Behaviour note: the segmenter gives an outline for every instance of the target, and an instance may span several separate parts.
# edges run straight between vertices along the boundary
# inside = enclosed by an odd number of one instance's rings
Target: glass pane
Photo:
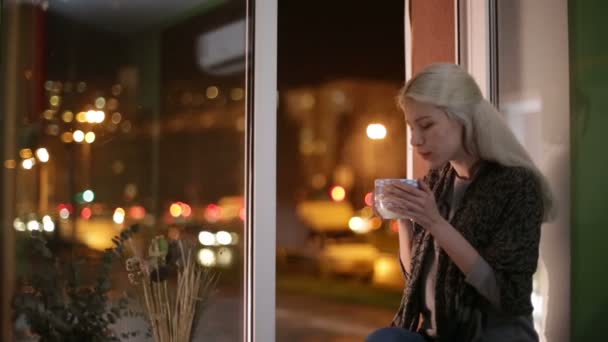
[[[2,199],[14,231],[17,256],[14,261],[18,292],[31,291],[31,283],[26,282],[35,264],[25,247],[32,231],[40,231],[61,263],[84,257],[83,281],[94,281],[105,248],[113,247],[112,237],[131,224],[140,223],[141,229],[133,238],[135,250],[152,255],[147,243],[156,236],[183,240],[200,264],[217,276],[217,290],[194,320],[193,334],[208,341],[233,341],[242,339],[242,319],[244,188],[246,0],[106,1],[20,1],[5,8],[3,30],[6,40],[1,52],[5,67],[3,133],[4,154],[4,174],[15,181],[13,191],[5,191]],[[124,291],[142,291],[130,283],[122,258],[113,264],[111,301],[118,300]],[[140,317],[126,317],[110,327],[116,332],[146,331],[146,324]],[[18,336],[27,336],[28,323],[19,318],[15,331]],[[169,287],[176,278],[170,270]],[[81,336],[74,340],[90,340]]]
[[[397,233],[387,224],[374,217],[369,202],[374,178],[406,176],[406,143],[404,119],[393,100],[404,79],[403,0],[383,2],[382,6],[370,6],[366,3],[350,2],[347,9],[344,2],[279,2],[278,78],[280,99],[278,116],[277,177],[277,341],[361,341],[373,330],[389,324],[399,304],[404,283],[397,261]]]
[[[549,181],[556,197],[558,217],[552,222],[544,225],[541,242],[539,268],[534,280],[533,302],[535,324],[543,340],[550,341],[569,341],[568,332],[569,304],[570,288],[570,228],[569,224],[570,192],[569,180],[570,146],[569,62],[568,51],[568,1],[541,0],[532,2],[524,1],[498,1],[498,73],[499,107],[511,127]]]

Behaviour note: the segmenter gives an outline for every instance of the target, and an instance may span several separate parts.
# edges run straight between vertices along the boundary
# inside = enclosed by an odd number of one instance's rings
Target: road
[[[294,295],[279,295],[276,310],[276,342],[349,342],[362,341],[370,332],[379,327],[386,326],[393,317],[393,310],[356,305],[337,303],[319,299]],[[195,330],[195,341],[216,342],[227,342],[242,341],[242,306],[241,299],[233,295],[220,295],[213,300],[203,315],[199,318]],[[132,331],[136,329],[144,330],[144,323],[137,319],[125,319],[116,327],[116,331]],[[151,341],[141,337],[130,341]]]
[[[311,296],[278,293],[276,307],[276,341],[297,342],[322,341],[333,342],[361,341],[374,329],[388,325],[394,315],[394,310],[362,305],[336,302]],[[220,289],[219,295],[215,296],[206,311],[196,324],[195,331],[196,339],[207,342],[242,341],[242,299],[237,291],[227,291]],[[79,221],[76,240],[93,249],[101,250],[111,245],[111,237],[120,231],[120,227],[107,220]],[[382,256],[377,260],[373,284],[393,285],[402,283],[400,271],[393,255]],[[145,330],[143,321],[136,319],[124,319],[115,329],[119,331]],[[71,231],[70,227],[64,227],[63,235]],[[147,341],[143,337],[128,341]],[[395,303],[395,308],[399,303]]]

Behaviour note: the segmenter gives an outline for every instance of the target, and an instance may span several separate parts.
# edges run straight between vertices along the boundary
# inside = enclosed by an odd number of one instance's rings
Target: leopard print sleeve
[[[509,182],[504,182],[502,188],[496,190],[502,193],[504,206],[501,210],[501,214],[497,226],[493,231],[490,245],[486,248],[485,259],[494,271],[499,289],[501,310],[511,315],[527,315],[532,313],[533,309],[530,297],[532,292],[532,277],[536,270],[539,255],[540,229],[543,218],[543,206],[540,185],[536,177],[529,171],[519,168],[513,168],[508,176]]]

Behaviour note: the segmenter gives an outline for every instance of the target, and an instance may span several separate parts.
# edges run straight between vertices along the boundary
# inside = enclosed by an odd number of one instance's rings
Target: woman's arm
[[[401,264],[405,273],[406,277],[411,273],[411,264],[413,241],[413,226],[410,220],[404,219],[398,220],[399,248],[399,255]]]
[[[463,273],[467,275],[472,271],[480,256],[473,246],[447,221],[445,219],[441,219],[431,225],[425,227],[431,234],[437,243],[446,253],[450,258]]]
[[[385,191],[387,197],[386,202],[390,210],[403,213],[430,232],[439,246],[444,249],[449,256],[464,274],[469,274],[480,255],[461,234],[447,221],[439,213],[433,194],[425,182],[419,182],[420,188],[396,183],[389,186]],[[400,255],[406,271],[408,272],[411,264],[411,225],[401,224],[410,220],[400,220],[399,227]]]
[[[434,238],[437,243],[449,256],[464,274],[469,274],[479,259],[479,254],[463,236],[448,222],[444,220],[435,225],[427,228]],[[413,226],[410,220],[398,220],[399,234],[399,254],[401,262],[406,274],[411,273],[411,267],[413,232]]]
[[[434,238],[436,242],[446,253],[449,257],[466,276],[466,281],[498,309],[500,309],[500,293],[493,270],[475,249],[449,222],[442,220],[433,225],[429,226],[428,230]],[[411,271],[411,265],[413,233],[413,226],[411,220],[398,220],[399,230],[399,253],[402,269],[407,280]]]

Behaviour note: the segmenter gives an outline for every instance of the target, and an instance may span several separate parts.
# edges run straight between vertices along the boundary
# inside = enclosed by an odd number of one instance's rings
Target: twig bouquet
[[[215,288],[217,277],[210,271],[197,264],[192,248],[188,246],[182,241],[169,241],[162,236],[156,236],[150,241],[146,257],[141,256],[131,240],[129,246],[134,256],[126,260],[126,268],[128,273],[129,281],[138,288],[137,294],[145,316],[149,322],[152,336],[156,342],[186,342],[191,340],[194,320],[200,313]]]

